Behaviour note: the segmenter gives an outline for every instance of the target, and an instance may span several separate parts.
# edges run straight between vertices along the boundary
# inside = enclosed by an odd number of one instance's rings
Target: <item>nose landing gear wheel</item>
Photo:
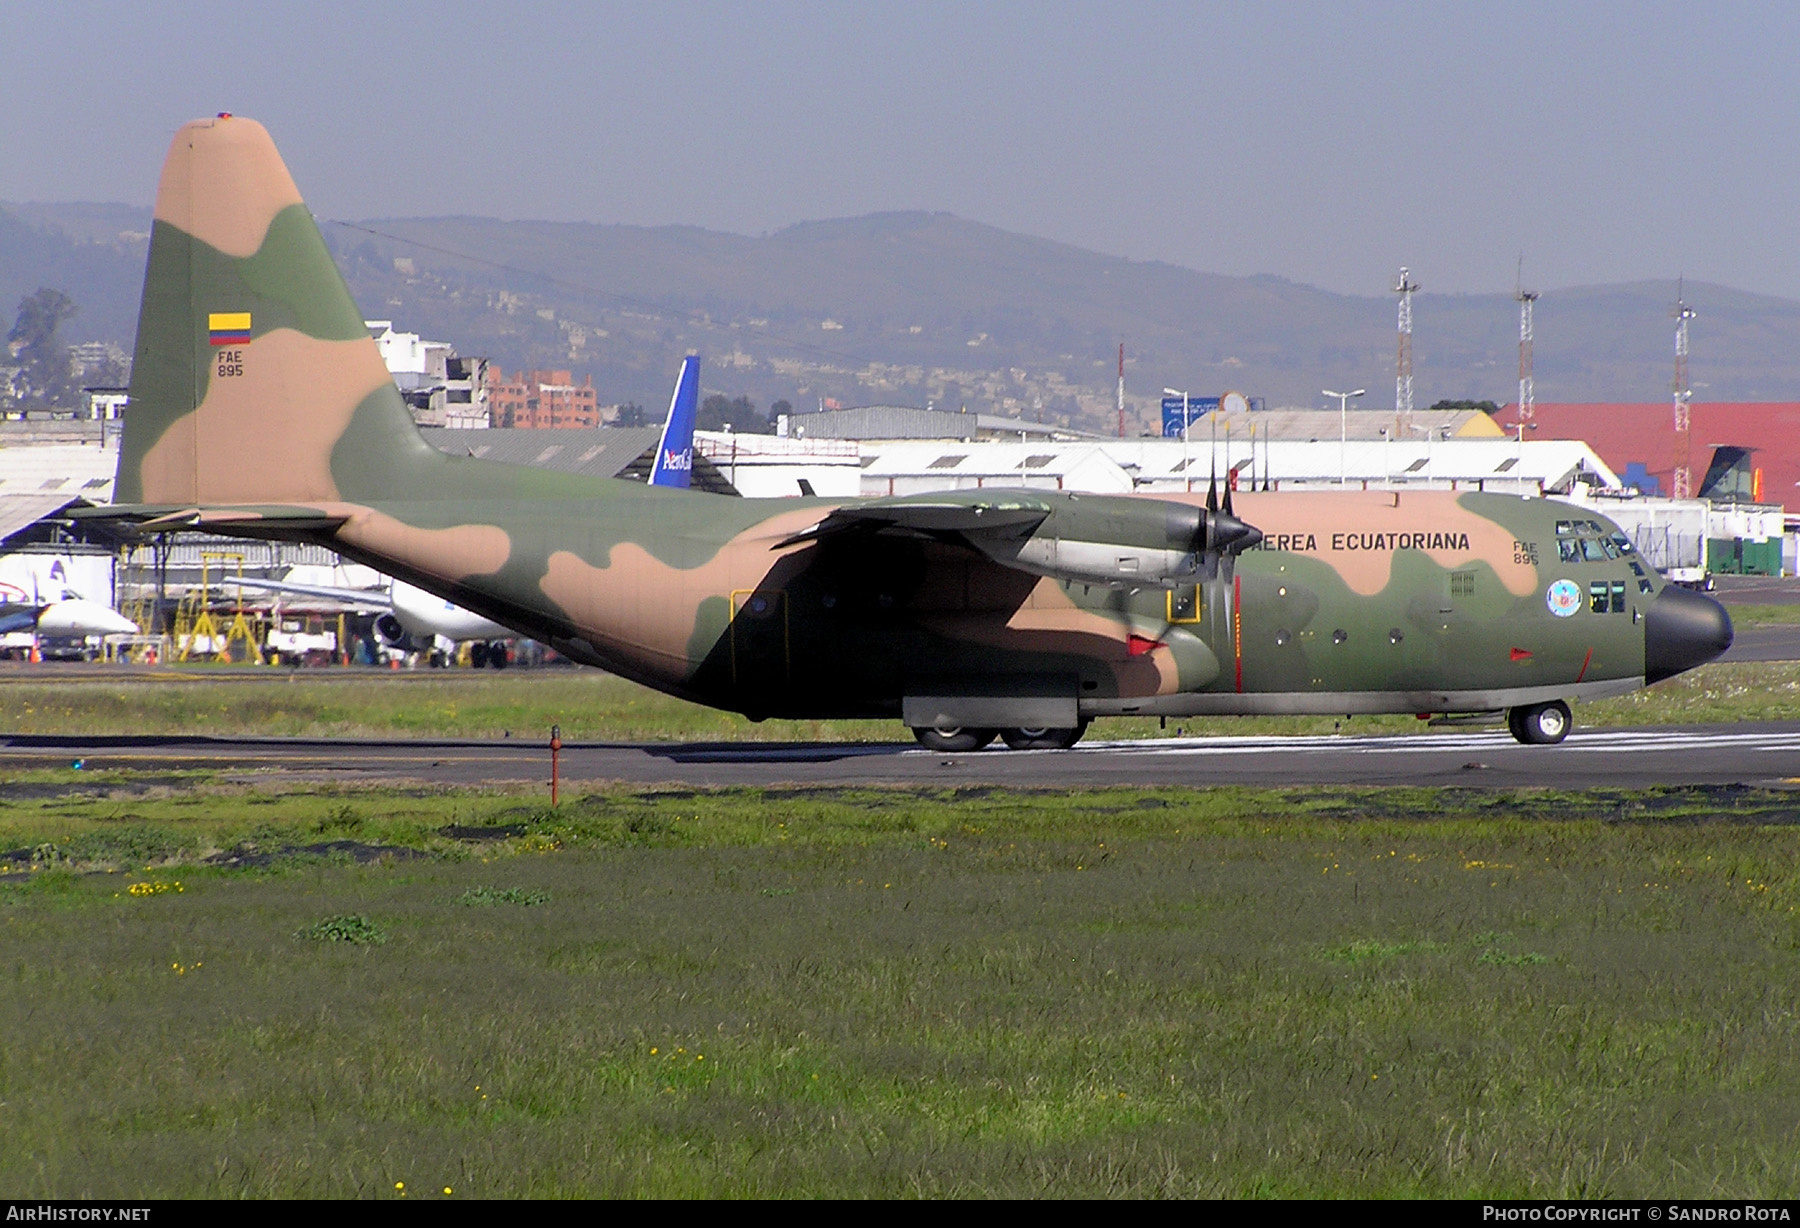
[[[1015,750],[1036,749],[1068,749],[1078,742],[1085,732],[1087,725],[1085,721],[1072,728],[1017,728],[1001,730],[1001,735],[1008,747]]]
[[[1531,745],[1554,745],[1563,741],[1572,727],[1572,717],[1567,705],[1559,700],[1541,704],[1513,708],[1508,711],[1509,730],[1518,742]]]
[[[977,750],[991,742],[997,736],[998,730],[967,727],[914,727],[913,733],[920,744],[930,750],[944,752],[963,752]]]

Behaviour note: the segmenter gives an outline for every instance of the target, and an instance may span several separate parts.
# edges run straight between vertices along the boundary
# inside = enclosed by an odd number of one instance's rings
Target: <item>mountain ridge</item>
[[[504,365],[570,368],[594,376],[604,401],[657,402],[686,351],[707,355],[705,387],[758,400],[963,404],[1104,430],[1112,424],[1117,343],[1126,342],[1130,407],[1139,427],[1149,425],[1163,385],[1185,385],[1198,395],[1236,389],[1278,404],[1319,405],[1319,387],[1369,387],[1368,408],[1381,407],[1394,373],[1394,298],[1339,294],[1273,275],[1233,276],[1108,255],[931,210],[895,210],[853,217],[804,220],[758,237],[683,225],[510,221],[461,215],[323,223],[322,228],[364,312]],[[1547,291],[1536,306],[1536,393],[1541,401],[1640,401],[1667,397],[1672,373],[1672,283],[1651,279]],[[67,205],[0,203],[0,307],[43,285],[58,285],[83,305],[68,336],[130,344],[150,210],[93,202]],[[1693,378],[1697,400],[1800,399],[1800,301],[1689,281],[1686,295],[1701,311],[1693,327]],[[1510,400],[1516,396],[1518,312],[1510,294],[1422,293],[1415,299],[1415,403],[1443,398]]]

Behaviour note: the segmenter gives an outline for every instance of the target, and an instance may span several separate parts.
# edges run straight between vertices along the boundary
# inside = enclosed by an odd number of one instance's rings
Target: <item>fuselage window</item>
[[[1624,581],[1619,580],[1611,582],[1611,613],[1623,613],[1625,609],[1626,586]]]
[[[1608,612],[1609,602],[1609,586],[1607,581],[1599,580],[1590,582],[1590,610],[1597,614],[1603,614]]]

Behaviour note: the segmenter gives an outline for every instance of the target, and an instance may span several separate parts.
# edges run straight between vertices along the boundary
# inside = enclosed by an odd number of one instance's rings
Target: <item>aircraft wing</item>
[[[822,520],[779,543],[777,549],[854,531],[889,532],[928,537],[995,537],[1018,538],[1027,536],[1052,513],[1050,503],[1011,492],[998,498],[975,493],[939,492],[927,495],[870,500],[836,509]]]
[[[0,603],[0,634],[28,631],[35,629],[40,614],[45,606],[31,603],[17,602]]]
[[[1148,497],[989,489],[867,500],[835,508],[819,521],[778,543],[776,549],[826,540],[847,533],[888,533],[953,542],[972,548],[998,564],[1060,580],[1131,588],[1190,584],[1230,570],[1236,555],[1260,542],[1263,534],[1226,511]]]
[[[294,583],[257,578],[234,578],[221,581],[222,586],[236,586],[273,591],[334,601],[362,610],[373,611],[388,611],[393,609],[393,599],[388,589],[362,589]]]

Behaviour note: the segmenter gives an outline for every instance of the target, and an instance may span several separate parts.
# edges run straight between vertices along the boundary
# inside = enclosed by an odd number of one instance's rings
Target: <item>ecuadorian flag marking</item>
[[[251,342],[252,316],[249,312],[210,313],[208,319],[209,339],[211,346],[241,345]]]

